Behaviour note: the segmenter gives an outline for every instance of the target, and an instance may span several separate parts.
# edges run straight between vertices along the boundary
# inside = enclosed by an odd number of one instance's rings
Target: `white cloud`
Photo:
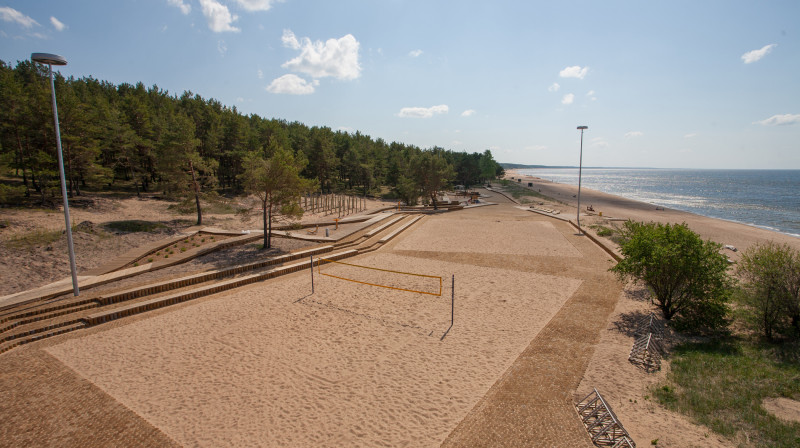
[[[427,108],[421,107],[408,107],[402,108],[397,115],[404,118],[430,118],[434,115],[440,114],[444,114],[449,112],[449,107],[446,105],[438,105]]]
[[[236,4],[237,3],[244,9],[248,11],[266,11],[271,8],[273,3],[279,2],[275,0],[236,0]]]
[[[300,55],[281,66],[293,71],[307,74],[314,78],[331,77],[344,80],[351,80],[359,77],[361,69],[358,62],[359,43],[352,34],[348,34],[338,39],[329,39],[325,42],[319,41],[313,42],[307,37],[298,40],[290,30],[285,30],[282,39],[284,46],[301,51]]]
[[[52,16],[51,15],[50,20],[50,21],[54,28],[58,31],[62,31],[67,28],[67,26],[56,18]]]
[[[315,91],[315,86],[320,85],[316,79],[310,82],[293,74],[286,74],[272,81],[270,85],[265,89],[269,92],[279,94],[293,94],[297,95],[310,94]]]
[[[284,46],[292,49],[299,50],[301,47],[301,45],[292,31],[284,28],[283,34],[281,39]]]
[[[563,96],[561,103],[567,105],[572,104],[574,101],[574,94],[570,93]]]
[[[609,143],[602,137],[596,137],[591,140],[591,144],[590,146],[604,149],[609,147]]]
[[[259,79],[263,79],[264,75],[262,70],[260,69],[257,70],[257,75]]]
[[[774,115],[766,119],[759,121],[753,123],[768,126],[776,126],[793,125],[800,124],[800,114],[785,114],[781,115]]]
[[[742,55],[741,58],[745,64],[749,64],[757,61],[761,59],[769,53],[778,44],[770,44],[765,46],[760,49],[750,51]]]
[[[698,135],[696,134],[698,133],[689,133],[684,135],[684,138],[692,138]]]
[[[559,72],[559,76],[563,78],[574,78],[583,79],[586,75],[588,71],[588,67],[571,66],[565,68]]]
[[[547,149],[547,146],[541,145],[535,145],[531,146],[526,146],[524,149],[528,151],[542,151]]]
[[[203,15],[207,18],[209,28],[214,32],[238,32],[241,30],[231,25],[238,19],[238,16],[232,15],[226,6],[214,0],[199,0]]]
[[[179,8],[184,15],[188,15],[191,11],[191,5],[186,3],[185,4],[183,0],[167,0],[167,3],[172,6]]]
[[[420,56],[423,52],[421,49],[417,49],[410,52],[409,51],[409,56],[413,57],[415,58]]]
[[[40,25],[35,20],[12,8],[8,7],[0,7],[0,18],[7,22],[15,22],[26,28],[30,28],[34,25]]]
[[[227,51],[227,47],[225,42],[224,40],[220,40],[219,39],[217,48],[219,52],[223,57]]]
[[[476,111],[472,109],[468,109],[464,111],[463,111],[461,115],[463,117],[468,117],[473,115],[477,112]]]
[[[624,134],[625,139],[626,138],[639,137],[643,135],[643,132],[639,131],[631,131]]]
[[[552,85],[548,87],[548,91],[553,92],[557,91],[560,89],[560,85],[557,83],[553,83]]]

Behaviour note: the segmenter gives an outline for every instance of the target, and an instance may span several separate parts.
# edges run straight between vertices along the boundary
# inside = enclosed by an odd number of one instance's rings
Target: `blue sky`
[[[579,144],[578,124],[590,126],[584,138],[584,166],[609,166],[701,168],[800,168],[800,1],[568,1],[312,0],[0,0],[0,59],[13,64],[35,52],[57,53],[70,62],[60,69],[63,75],[158,86],[176,95],[188,90],[238,108],[241,112],[363,133],[386,140],[472,152],[491,149],[497,161],[530,164],[577,165]]]

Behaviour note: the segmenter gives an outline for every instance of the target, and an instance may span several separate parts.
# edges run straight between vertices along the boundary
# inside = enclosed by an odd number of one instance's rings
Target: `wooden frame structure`
[[[633,364],[641,367],[648,372],[660,371],[662,354],[664,350],[660,342],[664,339],[663,334],[662,326],[656,316],[652,313],[640,321],[635,334],[639,337],[635,340],[628,359]]]
[[[618,448],[635,448],[636,445],[621,423],[595,387],[593,390],[576,405],[577,412],[588,432],[592,441],[596,446]]]
[[[652,372],[660,370],[661,366],[661,349],[653,333],[649,333],[637,339],[632,348],[628,359],[632,364],[640,366],[647,372]]]

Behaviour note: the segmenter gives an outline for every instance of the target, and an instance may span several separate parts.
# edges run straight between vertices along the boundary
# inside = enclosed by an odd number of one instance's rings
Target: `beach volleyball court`
[[[382,288],[326,277],[315,279],[316,293],[311,297],[310,273],[306,271],[174,308],[168,312],[70,340],[46,349],[52,355],[184,446],[438,446],[580,285],[580,280],[535,273],[524,273],[375,252],[351,259],[358,265],[375,266],[402,272],[426,272],[456,276],[455,325],[443,342],[437,336],[449,326],[450,298],[446,288],[442,297]]]

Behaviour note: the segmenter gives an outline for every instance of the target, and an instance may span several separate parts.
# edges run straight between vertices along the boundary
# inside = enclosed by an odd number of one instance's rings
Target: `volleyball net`
[[[354,264],[330,259],[321,258],[318,262],[318,273],[322,275],[361,284],[415,293],[437,296],[442,296],[443,280],[441,276],[430,275],[398,271]]]

